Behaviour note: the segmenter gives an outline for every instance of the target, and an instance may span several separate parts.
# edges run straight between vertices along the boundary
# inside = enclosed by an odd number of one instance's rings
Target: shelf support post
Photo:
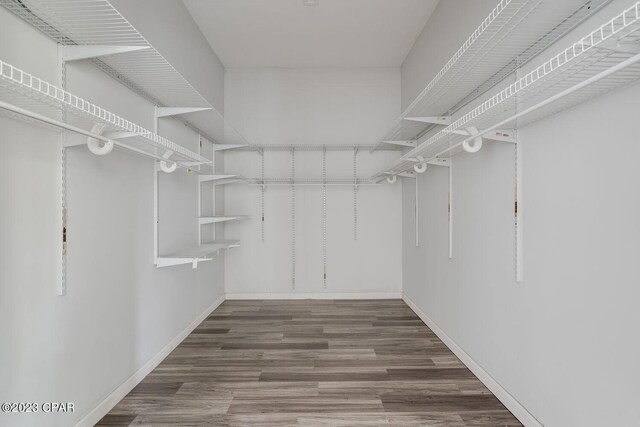
[[[521,199],[522,193],[522,149],[519,139],[515,138],[518,130],[514,130],[514,140],[515,162],[514,166],[515,170],[514,207],[515,246],[515,274],[516,283],[521,283],[523,279],[523,261],[522,238],[523,230],[521,209],[522,207]],[[516,114],[520,113],[521,107],[521,97],[520,92],[516,93],[515,108]],[[521,78],[522,71],[519,63],[515,73],[516,82]],[[516,128],[519,122],[516,120]],[[520,57],[517,61],[520,62]]]
[[[59,269],[56,282],[57,287],[56,292],[58,296],[65,296],[67,291],[67,277],[66,273],[67,265],[67,148],[67,141],[66,132],[61,132],[60,137],[60,169],[58,186],[59,190],[60,209],[59,212],[59,223],[61,227],[60,232],[59,249],[60,263],[58,267]],[[64,46],[58,43],[58,62],[60,73],[59,75],[61,88],[65,91],[67,87],[66,76],[66,62],[64,58]],[[61,109],[61,120],[66,123],[66,113],[64,109]]]
[[[523,252],[522,243],[523,229],[521,207],[522,209],[522,148],[519,141],[515,145],[515,191],[514,212],[515,234],[515,252],[516,282],[521,283],[523,280]]]
[[[448,181],[448,242],[449,240],[448,248],[449,254],[448,252],[449,259],[453,259],[453,195],[453,158],[449,158]]]
[[[293,146],[291,149],[291,166],[292,174],[291,197],[291,211],[292,233],[292,289],[295,290],[296,284],[296,199],[295,178],[296,174],[295,161],[295,149]],[[264,186],[264,180],[263,182],[263,188]]]
[[[156,117],[158,118],[167,117],[186,114],[204,111],[208,111],[213,109],[210,107],[156,107]]]
[[[159,196],[159,184],[158,180],[159,170],[159,162],[154,160],[153,175],[153,210],[154,208],[153,217],[153,229],[154,233],[153,240],[153,252],[154,264],[159,267]],[[159,121],[157,115],[155,115],[153,123],[154,133],[158,135]]]
[[[446,126],[451,124],[451,116],[432,116],[428,117],[404,117],[404,120],[409,121],[424,123]]]

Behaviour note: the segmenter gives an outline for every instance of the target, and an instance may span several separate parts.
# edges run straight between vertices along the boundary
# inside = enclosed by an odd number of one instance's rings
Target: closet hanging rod
[[[86,136],[106,143],[113,142],[114,146],[126,149],[136,153],[162,161],[166,161],[167,159],[157,155],[121,143],[115,140],[111,140],[103,136],[63,122],[14,105],[0,100],[0,108],[25,117],[62,129]],[[180,167],[189,168],[189,167],[176,162]]]

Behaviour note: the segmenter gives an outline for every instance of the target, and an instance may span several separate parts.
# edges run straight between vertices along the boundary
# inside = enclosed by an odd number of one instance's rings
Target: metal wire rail
[[[495,8],[443,67],[395,122],[391,129],[379,143],[375,145],[374,150],[382,147],[385,141],[416,141],[428,130],[433,127],[432,122],[418,122],[406,118],[435,117],[449,115],[483,94],[533,58],[585,19],[594,13],[611,0],[501,0]]]
[[[8,90],[19,95],[16,99],[28,99],[40,102],[55,108],[54,111],[63,110],[68,114],[68,122],[81,129],[89,128],[96,123],[101,123],[105,125],[101,132],[110,131],[128,132],[135,135],[134,139],[145,143],[152,151],[142,153],[140,149],[118,140],[118,145],[124,148],[129,148],[139,154],[146,154],[152,157],[157,158],[168,152],[177,157],[170,160],[179,163],[188,162],[188,166],[199,164],[211,164],[210,160],[115,114],[36,77],[0,60],[0,88]],[[2,91],[3,98],[9,98],[4,91]]]
[[[522,126],[576,105],[587,100],[640,79],[640,1],[578,41],[464,115],[442,130],[429,137],[417,147],[403,156],[390,167],[379,173],[374,177],[399,174],[412,169],[417,161],[424,162],[453,155],[460,151],[462,145],[501,127]],[[468,129],[481,129],[476,135],[470,135]]]
[[[378,185],[378,183],[368,178],[361,178],[347,177],[343,178],[303,177],[279,177],[275,178],[248,178],[244,180],[251,186],[279,186],[326,186],[349,186],[349,187],[365,185]]]

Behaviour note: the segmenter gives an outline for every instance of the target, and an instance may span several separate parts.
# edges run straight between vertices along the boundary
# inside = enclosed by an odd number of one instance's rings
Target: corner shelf
[[[498,84],[580,23],[603,7],[611,0],[501,0],[494,9],[394,123],[392,127],[374,149],[379,149],[387,144],[404,143],[408,146],[415,145],[422,136],[437,125],[449,125],[448,117]]]
[[[237,178],[238,176],[239,175],[229,174],[202,174],[200,175],[199,176],[199,181],[202,182],[207,182],[224,180],[228,179]]]

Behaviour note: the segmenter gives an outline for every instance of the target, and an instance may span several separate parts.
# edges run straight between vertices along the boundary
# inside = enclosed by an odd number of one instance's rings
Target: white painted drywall
[[[636,339],[640,315],[637,309],[640,244],[640,230],[636,222],[640,199],[635,188],[640,176],[635,160],[640,154],[637,133],[637,119],[640,108],[640,86],[636,84],[519,130],[523,160],[523,199],[519,209],[524,225],[524,282],[515,283],[514,176],[514,146],[492,142],[475,155],[462,154],[454,158],[453,181],[454,259],[448,259],[447,222],[447,171],[433,166],[419,180],[420,210],[420,248],[414,248],[414,183],[405,182],[403,200],[403,292],[528,411],[546,427],[631,426],[640,424],[640,394],[634,380],[639,377],[640,342]],[[575,39],[629,5],[629,1],[615,1],[605,10],[566,38]],[[456,20],[449,21],[450,28],[455,28]]]
[[[401,186],[360,187],[358,191],[358,240],[354,241],[353,187],[328,187],[327,195],[327,285],[324,289],[321,222],[322,200],[321,187],[297,187],[296,192],[296,289],[292,285],[292,232],[291,187],[268,187],[265,196],[265,241],[261,241],[261,200],[259,187],[235,185],[227,187],[225,205],[230,214],[250,214],[251,220],[226,226],[227,238],[240,238],[243,246],[230,252],[227,259],[226,289],[228,294],[281,294],[289,296],[304,294],[366,294],[399,293],[401,286]],[[373,144],[399,114],[400,88],[399,68],[385,69],[228,69],[225,81],[225,107],[229,120],[253,142],[259,144]],[[225,155],[226,171],[257,178],[261,174],[259,153],[234,153]],[[358,175],[368,177],[398,156],[397,152],[382,152],[371,154],[366,151],[358,154]],[[291,173],[291,154],[287,152],[265,152],[265,176],[270,177],[288,177]],[[320,177],[322,173],[322,152],[297,152],[296,168],[298,177]],[[352,177],[353,158],[351,152],[328,152],[327,157],[327,173],[329,177]]]
[[[102,157],[92,156],[84,146],[68,150],[68,292],[66,296],[56,296],[56,273],[59,260],[56,249],[61,233],[58,217],[60,209],[57,187],[59,173],[59,135],[52,131],[0,115],[0,147],[5,162],[0,174],[0,376],[0,402],[74,402],[76,411],[70,414],[0,414],[0,426],[72,426],[146,363],[222,295],[224,278],[223,257],[218,257],[194,270],[189,265],[160,269],[153,267],[153,164],[151,160],[118,152]],[[153,106],[146,102],[88,63],[68,64],[67,82],[70,91],[148,128],[152,128]],[[0,58],[53,83],[57,80],[56,44],[0,7]],[[177,174],[161,177],[161,246],[168,251],[187,243],[196,244],[196,178]],[[195,150],[196,134],[168,120],[160,125],[160,132]]]
[[[227,68],[271,67],[276,68],[299,68],[399,67],[414,42],[439,0],[406,0],[400,1],[378,0],[324,0],[311,7],[298,0],[230,0],[221,1],[199,0],[184,0],[185,5],[209,42]]]

